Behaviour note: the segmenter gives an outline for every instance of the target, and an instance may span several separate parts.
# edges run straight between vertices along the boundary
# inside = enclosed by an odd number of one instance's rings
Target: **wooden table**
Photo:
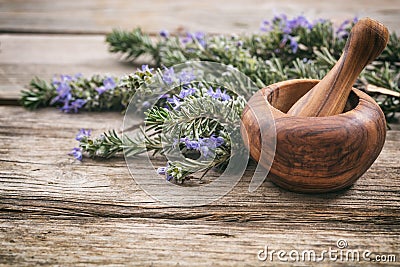
[[[260,261],[256,255],[267,246],[269,250],[299,251],[314,250],[319,253],[330,248],[337,249],[337,240],[347,240],[348,246],[345,250],[371,251],[373,255],[396,255],[396,261],[387,265],[400,264],[400,222],[399,218],[400,192],[400,128],[398,124],[389,131],[383,151],[371,168],[350,189],[330,194],[308,195],[286,192],[267,181],[254,193],[248,193],[250,175],[246,174],[233,191],[221,199],[207,206],[188,208],[167,207],[147,196],[131,177],[122,156],[107,161],[86,159],[81,163],[66,155],[76,143],[74,136],[79,128],[91,128],[97,135],[109,129],[122,127],[122,115],[118,113],[84,113],[67,115],[51,108],[30,112],[17,105],[19,92],[35,74],[48,79],[55,73],[110,73],[118,75],[132,71],[133,66],[118,61],[117,56],[108,54],[102,33],[110,30],[112,26],[133,27],[138,24],[148,25],[147,31],[163,28],[163,22],[171,30],[192,14],[202,14],[213,6],[217,10],[223,7],[223,3],[205,2],[194,9],[185,1],[178,1],[170,7],[161,1],[155,1],[159,10],[142,1],[134,5],[129,1],[80,1],[74,6],[68,1],[11,1],[0,1],[0,43],[0,222],[0,266],[62,265],[79,266],[86,265],[189,266],[259,266],[289,264],[279,260],[276,253],[273,260]],[[205,26],[205,30],[226,32],[249,28],[244,16],[234,19],[228,15],[238,13],[241,6],[260,14],[260,7],[233,0],[232,11],[218,18],[224,21],[223,29]],[[398,8],[394,1],[377,2],[363,11],[367,14],[372,10],[395,25],[399,25]],[[279,11],[293,13],[302,10],[316,13],[325,6],[312,1],[300,1],[299,8],[287,9],[288,1],[280,1]],[[343,14],[339,4],[328,12],[330,17],[351,13],[357,15],[357,1]],[[172,17],[175,9],[178,13],[176,20],[148,21],[153,17]],[[328,266],[354,263],[343,261],[331,261],[326,257],[322,264]],[[142,16],[138,18],[117,8],[125,5]],[[313,262],[305,261],[291,264],[310,266]],[[204,24],[194,15],[193,26]],[[69,13],[76,9],[77,19]],[[361,264],[373,265],[361,259]],[[123,16],[113,15],[121,11]]]

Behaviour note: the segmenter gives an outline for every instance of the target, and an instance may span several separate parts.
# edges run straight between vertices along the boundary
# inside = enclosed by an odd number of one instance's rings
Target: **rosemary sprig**
[[[77,137],[80,145],[70,153],[77,159],[82,159],[82,152],[92,157],[103,157],[108,158],[124,150],[126,156],[134,156],[148,151],[165,156],[176,148],[185,155],[184,159],[176,160],[171,156],[166,167],[160,168],[159,173],[165,175],[167,180],[173,179],[178,182],[182,182],[193,173],[199,171],[207,171],[215,167],[223,169],[233,156],[231,138],[227,133],[239,125],[231,123],[239,118],[247,99],[259,88],[284,80],[299,78],[310,78],[321,79],[332,67],[341,54],[350,30],[356,20],[346,21],[336,29],[331,21],[321,20],[310,22],[303,15],[289,20],[284,14],[262,23],[261,32],[242,36],[209,35],[199,32],[170,36],[164,31],[156,38],[151,37],[138,29],[128,32],[116,29],[106,37],[111,52],[120,53],[129,61],[134,61],[143,56],[155,65],[155,70],[144,65],[135,72],[119,79],[106,76],[94,76],[88,79],[83,77],[72,77],[63,75],[49,83],[37,78],[32,80],[29,90],[24,91],[21,100],[24,106],[31,109],[47,106],[55,106],[66,112],[85,110],[125,110],[131,97],[135,95],[135,111],[145,114],[146,126],[133,135],[122,135],[114,131],[107,132],[97,138],[91,137],[89,132],[82,129]],[[379,103],[388,120],[400,110],[400,41],[396,33],[391,33],[388,45],[381,55],[363,71],[354,86],[369,93]],[[191,60],[211,61],[234,67],[249,77],[258,87],[239,85],[231,80],[202,78],[196,81],[187,73],[178,78],[171,66]],[[169,85],[174,79],[179,81],[179,85],[148,110],[151,96],[158,88],[151,86],[153,79]],[[206,117],[216,111],[221,115],[218,119]],[[246,88],[243,91],[232,93],[236,87]],[[221,87],[216,89],[215,83]]]

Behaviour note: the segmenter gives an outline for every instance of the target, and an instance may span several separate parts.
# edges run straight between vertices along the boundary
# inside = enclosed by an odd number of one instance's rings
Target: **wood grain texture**
[[[289,110],[287,114],[295,116],[308,117],[319,117],[336,115],[343,112],[353,85],[363,69],[378,56],[379,56],[386,46],[389,38],[389,33],[386,27],[377,21],[367,18],[358,21],[352,29],[347,40],[343,53],[337,62],[324,78],[294,104]]]
[[[203,31],[215,33],[236,33],[254,31],[258,30],[263,19],[272,19],[275,13],[284,13],[291,17],[303,14],[312,20],[322,18],[331,19],[337,24],[357,16],[361,17],[368,16],[378,19],[392,30],[398,31],[400,21],[399,14],[400,10],[397,0],[383,0],[379,1],[367,0],[337,0],[334,5],[329,1],[301,0],[297,1],[285,0],[276,1],[242,0],[220,1],[206,1],[184,0],[169,1],[157,0],[148,1],[130,0],[116,0],[112,1],[100,0],[86,0],[76,1],[60,0],[56,1],[48,0],[0,0],[0,32],[79,33],[102,33],[109,32],[115,27],[129,29],[139,26],[146,32],[158,33],[162,28],[173,32],[178,28],[182,27],[192,31]]]
[[[172,266],[233,266],[288,265],[276,260],[272,263],[257,261],[257,252],[266,245],[273,249],[299,250],[312,249],[319,251],[335,246],[337,240],[342,238],[347,240],[351,249],[370,250],[377,254],[398,254],[400,247],[400,224],[399,217],[400,189],[399,131],[389,131],[384,149],[375,163],[350,189],[334,193],[311,195],[296,194],[279,188],[267,181],[254,193],[248,193],[248,186],[255,164],[251,164],[241,182],[225,197],[210,205],[193,208],[166,207],[155,201],[141,190],[130,176],[122,156],[108,161],[84,159],[83,164],[66,155],[75,144],[74,136],[79,127],[93,128],[95,135],[109,128],[119,128],[123,117],[117,113],[85,113],[68,116],[50,108],[30,113],[19,107],[0,107],[0,264],[21,266],[44,265],[64,265],[71,266],[94,265]],[[325,261],[324,266],[342,266],[342,263]],[[309,266],[310,262],[299,262],[297,266]],[[142,173],[150,177],[156,174]],[[361,262],[367,266],[371,262]]]
[[[286,113],[293,103],[302,95],[306,94],[315,84],[319,84],[319,80],[307,80],[301,79],[281,82],[262,89],[250,99],[242,115],[243,127],[241,132],[248,136],[248,146],[252,157],[262,165],[268,168],[273,160],[269,176],[273,182],[287,189],[300,192],[326,192],[346,188],[355,182],[371,165],[378,156],[384,144],[386,133],[386,127],[385,118],[382,111],[373,99],[357,89],[353,89],[349,102],[349,111],[338,115],[325,117],[299,117],[290,115]],[[263,129],[270,129],[271,127],[276,129],[276,150],[274,155],[269,146],[262,145],[263,139],[270,139],[274,137],[272,132],[268,135],[263,134]],[[267,101],[271,104],[270,109],[275,120],[263,121],[268,108]],[[265,156],[260,152],[265,152]]]

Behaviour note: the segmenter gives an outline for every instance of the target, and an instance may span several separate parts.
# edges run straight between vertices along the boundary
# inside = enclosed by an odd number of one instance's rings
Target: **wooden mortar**
[[[300,117],[286,114],[293,104],[315,86],[320,80],[299,79],[281,82],[262,89],[255,94],[249,101],[243,112],[242,119],[242,135],[249,150],[251,157],[267,168],[271,166],[268,176],[273,183],[292,191],[318,193],[338,190],[351,186],[373,163],[381,151],[385,141],[386,131],[386,123],[384,115],[380,108],[372,98],[359,90],[353,88],[347,102],[347,110],[339,115],[320,117]],[[275,122],[276,132],[276,148],[274,156],[270,157],[271,151],[261,146],[262,140],[261,131],[260,127],[270,127]],[[270,124],[258,122],[260,114],[268,112],[269,107],[275,120]],[[265,150],[266,158],[260,159],[261,149]],[[268,108],[266,101],[270,104]]]
[[[373,163],[382,149],[386,134],[386,123],[384,115],[380,108],[372,98],[352,86],[363,68],[380,54],[387,44],[388,38],[388,31],[385,26],[374,20],[366,18],[359,21],[352,29],[341,57],[328,74],[321,80],[293,80],[281,82],[262,89],[255,94],[249,101],[243,112],[241,129],[243,138],[253,158],[266,168],[271,166],[269,177],[276,184],[289,190],[301,192],[327,192],[345,188],[353,184]],[[268,133],[275,122],[276,130],[276,150],[274,156],[272,149],[267,145],[261,145],[272,136],[262,136],[261,133]],[[262,115],[268,113],[269,108],[272,112],[274,121],[269,121]]]

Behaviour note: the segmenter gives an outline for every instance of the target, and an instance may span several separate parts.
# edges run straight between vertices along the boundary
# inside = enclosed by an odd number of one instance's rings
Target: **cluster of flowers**
[[[91,100],[92,96],[87,94],[90,91],[83,92],[81,86],[82,88],[84,84],[91,83],[88,81],[81,74],[77,74],[73,76],[67,75],[61,75],[58,77],[54,76],[51,85],[56,89],[56,94],[54,98],[50,101],[50,105],[61,105],[60,110],[66,113],[70,113],[72,112],[77,113],[79,109],[83,108],[87,103]],[[117,85],[116,83],[116,79],[110,76],[106,76],[100,81],[101,85],[95,87],[95,91],[99,96],[103,94],[107,91],[115,89]],[[79,93],[81,94],[81,98],[79,97]]]
[[[217,136],[213,135],[207,138],[190,139],[189,137],[181,138],[179,143],[184,144],[185,148],[191,151],[196,151],[200,153],[200,157],[204,159],[210,159],[215,151],[215,149],[223,145],[225,142],[224,138]],[[183,170],[179,170],[179,167],[172,168],[169,162],[165,167],[161,167],[157,169],[157,173],[161,175],[165,175],[167,181],[172,180],[175,176],[180,174]]]
[[[180,36],[180,40],[183,45],[186,45],[192,43],[197,43],[203,47],[206,47],[206,38],[205,40],[206,34],[203,32],[198,31],[198,32],[193,33],[187,32],[184,36]],[[164,38],[168,38],[169,36],[169,32],[166,30],[161,30],[159,34],[160,34],[160,36]]]
[[[180,110],[180,106],[188,100],[200,97],[206,97],[213,101],[218,101],[222,103],[231,101],[232,97],[226,90],[219,87],[206,86],[201,82],[196,82],[196,76],[192,69],[183,70],[176,73],[173,67],[168,68],[164,67],[163,71],[159,72],[166,87],[173,89],[168,93],[163,95],[165,101],[155,105],[155,107],[163,108],[167,111],[176,110]],[[207,136],[202,136],[195,138],[191,138],[187,136],[175,140],[172,146],[177,147],[181,149],[185,149],[185,153],[190,152],[197,152],[199,156],[200,160],[213,160],[216,155],[216,149],[226,144],[225,139],[214,132]],[[84,152],[89,152],[94,149],[94,145],[90,146],[90,144],[99,144],[99,147],[102,147],[101,143],[104,142],[104,135],[97,138],[91,137],[91,130],[80,129],[75,138],[79,143],[79,147],[74,147],[69,154],[81,161],[83,157]],[[167,180],[174,178],[180,179],[187,170],[183,170],[182,167],[176,165],[169,161],[166,167],[159,168],[158,173],[165,175]],[[111,88],[110,83],[113,87],[118,87],[125,83],[123,78],[121,83],[117,85],[109,80],[105,79],[102,86],[95,89],[99,94],[103,93]],[[154,70],[144,65],[135,72],[139,76],[143,73],[147,73],[146,75],[155,74]],[[142,104],[147,105],[145,100]],[[174,89],[174,86],[180,85]],[[146,107],[151,109],[154,107]]]
[[[84,139],[86,139],[90,137],[92,132],[90,129],[86,130],[82,128],[79,131],[75,138],[75,140],[79,141],[80,142]],[[70,153],[68,154],[71,155],[78,160],[81,161],[83,157],[83,152],[81,147],[74,147]]]
[[[189,96],[201,96],[201,91],[198,87],[193,87],[192,83],[196,78],[195,74],[190,70],[185,70],[181,71],[178,75],[176,75],[173,67],[168,68],[164,68],[163,75],[163,81],[168,85],[176,84],[180,84],[182,88],[178,94],[174,94],[170,97],[164,96],[167,98],[167,102],[171,105],[173,109],[178,109],[182,103],[183,99]],[[214,90],[212,87],[209,87],[205,94],[211,97],[222,101],[226,101],[231,100],[231,95],[227,94],[226,90],[222,91],[219,87]]]
[[[305,16],[301,15],[291,19],[289,19],[285,14],[275,15],[271,21],[265,20],[261,23],[260,30],[263,32],[269,32],[275,30],[284,33],[280,44],[285,45],[289,42],[291,48],[293,53],[297,53],[299,46],[299,36],[297,30],[299,29],[311,31],[317,24],[325,23],[328,20],[322,19],[318,19],[314,21],[309,21]],[[355,17],[352,21],[348,20],[344,21],[337,29],[335,34],[342,39],[346,39],[350,28],[352,24],[357,22],[359,18]]]
[[[81,74],[76,74],[75,76],[65,75],[61,75],[59,80],[55,77],[53,78],[52,85],[56,88],[57,96],[53,98],[50,104],[52,105],[56,103],[61,103],[64,105],[60,109],[64,112],[69,112],[74,111],[75,113],[86,104],[86,101],[82,99],[78,99],[72,100],[73,99],[71,91],[72,90],[71,85],[72,82],[76,82],[81,76]]]

